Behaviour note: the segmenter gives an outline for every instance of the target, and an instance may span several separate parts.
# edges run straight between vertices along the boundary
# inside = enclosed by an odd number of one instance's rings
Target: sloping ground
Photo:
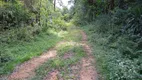
[[[82,40],[78,42],[68,41],[63,41],[58,43],[55,47],[51,49],[47,52],[38,57],[32,59],[24,63],[19,66],[17,66],[12,74],[8,76],[8,80],[27,80],[31,79],[36,80],[71,80],[98,80],[98,76],[95,67],[95,61],[90,47],[87,43],[87,38],[86,34],[82,31],[81,30]],[[59,49],[61,45],[65,45],[63,44],[67,44],[74,47],[72,50],[72,48],[63,53],[63,55],[60,55],[58,51],[58,47]],[[38,77],[37,74],[36,70],[42,66],[43,65],[47,63],[45,62],[49,62],[46,66],[41,69],[42,70],[41,72],[45,72],[42,78],[35,78]],[[77,46],[82,46],[81,48],[83,49],[79,50],[78,50]],[[51,69],[48,69],[50,65],[53,65],[49,68]],[[42,75],[39,71],[38,75],[39,74]],[[55,65],[53,64],[55,61]],[[46,71],[47,69],[47,73]],[[66,49],[66,46],[65,47]]]

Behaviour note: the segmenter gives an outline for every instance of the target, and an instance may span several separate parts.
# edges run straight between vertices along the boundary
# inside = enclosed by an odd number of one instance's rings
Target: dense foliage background
[[[33,57],[39,55],[46,50],[54,45],[60,39],[58,35],[58,32],[67,30],[68,26],[70,26],[70,23],[68,23],[69,19],[65,11],[55,7],[53,0],[0,0],[0,74],[3,74],[10,73],[16,65],[27,60],[28,60]],[[68,9],[65,10],[68,11]]]
[[[92,44],[94,52],[94,54],[97,60],[99,70],[102,74],[102,79],[107,80],[140,80],[142,77],[142,1],[140,0],[74,0],[74,7],[72,7],[72,9],[74,13],[74,23],[78,25],[85,26],[83,27],[90,36],[89,37],[90,43]]]

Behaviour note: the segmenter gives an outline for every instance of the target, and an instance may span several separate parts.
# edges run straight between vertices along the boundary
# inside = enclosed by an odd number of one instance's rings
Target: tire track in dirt
[[[48,73],[48,75],[42,80],[58,80],[58,76],[59,72],[58,70],[55,70]]]
[[[87,55],[87,56],[82,59],[82,63],[81,68],[82,66],[80,73],[80,80],[98,80],[98,77],[97,72],[94,65],[95,65],[95,61],[93,56],[92,51],[90,47],[87,43],[87,34],[86,36],[85,32],[82,31],[81,33],[82,35],[82,41],[83,47]]]

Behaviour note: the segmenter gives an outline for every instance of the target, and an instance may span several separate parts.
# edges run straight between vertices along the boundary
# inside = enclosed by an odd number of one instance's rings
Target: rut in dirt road
[[[50,50],[46,53],[45,53],[42,55],[36,58],[34,58],[24,63],[19,66],[18,65],[16,69],[8,78],[8,80],[27,80],[27,78],[31,78],[30,77],[35,75],[34,70],[41,65],[50,58],[52,58],[56,56],[56,50],[52,49]]]
[[[98,80],[98,77],[97,72],[94,66],[95,65],[95,61],[90,47],[87,43],[87,34],[86,36],[85,32],[82,31],[82,41],[83,47],[87,55],[86,57],[82,59],[82,65],[81,66],[82,68],[80,72],[80,80]]]

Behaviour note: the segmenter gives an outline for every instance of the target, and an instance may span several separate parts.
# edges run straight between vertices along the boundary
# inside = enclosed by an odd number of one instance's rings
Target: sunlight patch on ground
[[[67,31],[63,31],[63,30],[59,32],[58,33],[58,37],[63,37],[67,34],[69,33]]]
[[[57,51],[56,50],[52,50],[50,51],[47,53],[45,53],[49,55],[42,55],[39,57],[43,59],[48,58],[55,57],[57,54],[56,55]]]
[[[69,32],[65,31],[62,30],[58,32],[52,29],[50,29],[49,28],[48,33],[51,34],[55,35],[61,38],[65,36],[63,35],[69,34],[67,33]]]
[[[82,45],[82,44],[75,42],[71,41],[69,42],[63,41],[59,43],[56,47],[57,49],[62,47],[71,46],[78,46]]]

